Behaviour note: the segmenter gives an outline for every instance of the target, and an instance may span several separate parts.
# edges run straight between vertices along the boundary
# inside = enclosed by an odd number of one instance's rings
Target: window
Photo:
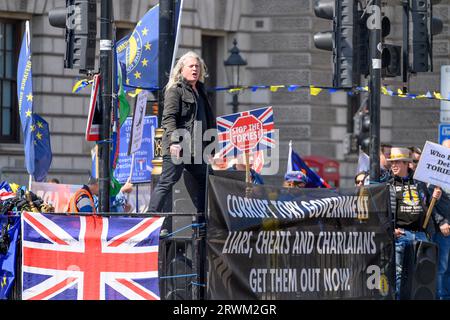
[[[19,142],[20,123],[18,117],[17,94],[16,88],[17,82],[16,77],[18,56],[20,48],[20,23],[16,21],[10,20],[0,19],[0,105],[0,142]]]

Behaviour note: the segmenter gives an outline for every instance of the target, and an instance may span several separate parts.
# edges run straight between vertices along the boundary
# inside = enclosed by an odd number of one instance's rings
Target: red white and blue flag
[[[233,157],[245,152],[253,152],[275,147],[273,110],[271,106],[253,110],[217,117],[217,123],[219,150],[218,158],[222,158],[231,156]]]
[[[120,300],[124,299],[139,300],[159,300],[158,257],[159,234],[164,218],[154,217],[150,218],[83,216],[68,216],[22,212],[22,299],[27,300],[40,300],[44,299],[63,300]]]

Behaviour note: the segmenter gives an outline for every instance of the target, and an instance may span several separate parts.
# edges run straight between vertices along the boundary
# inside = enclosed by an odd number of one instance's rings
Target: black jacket
[[[450,223],[450,194],[443,190],[442,191],[442,195],[440,199],[436,202],[433,212],[433,220],[435,224],[436,231],[440,231],[440,226],[446,223]],[[434,185],[429,187],[429,192],[432,193],[434,189]]]
[[[399,184],[408,185],[415,185],[419,194],[419,198],[420,204],[423,209],[423,213],[420,218],[418,222],[420,230],[424,222],[427,210],[430,203],[431,198],[431,194],[428,189],[425,183],[413,179],[414,172],[412,170],[408,170],[408,179],[406,180],[396,176],[392,175],[388,178],[388,183],[390,187],[390,199],[391,211],[393,215],[394,221],[394,225],[397,229],[397,200],[398,202],[397,195],[394,185]],[[428,224],[426,230],[422,230],[430,235],[435,232],[434,225],[431,218]],[[432,216],[434,216],[436,208],[434,208],[432,212]]]
[[[164,96],[164,106],[162,118],[162,123],[161,127],[165,130],[162,139],[162,146],[163,148],[162,155],[170,155],[169,149],[171,144],[180,143],[182,139],[173,137],[172,134],[176,129],[185,129],[189,131],[192,138],[193,134],[194,120],[196,119],[197,105],[194,92],[191,86],[186,81],[179,81],[176,85],[166,89]],[[207,129],[215,128],[215,118],[203,83],[197,82],[196,86],[199,93],[203,98],[205,102],[205,109],[207,124]]]

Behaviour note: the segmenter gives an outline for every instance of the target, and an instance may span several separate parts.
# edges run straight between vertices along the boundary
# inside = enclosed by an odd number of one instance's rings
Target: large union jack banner
[[[273,139],[274,129],[273,108],[271,106],[248,111],[217,117],[217,123],[219,150],[218,158],[233,156],[246,152],[253,152],[275,147],[275,140]]]
[[[29,300],[52,299],[57,300],[120,300],[124,299],[141,300],[159,300],[158,269],[158,250],[160,229],[164,219],[159,217],[147,218],[84,216],[68,216],[23,212],[22,217],[22,299]]]

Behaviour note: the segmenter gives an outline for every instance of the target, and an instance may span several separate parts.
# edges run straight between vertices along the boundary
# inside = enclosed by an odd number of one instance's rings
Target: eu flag
[[[315,188],[319,187],[326,188],[331,188],[331,186],[324,180],[304,162],[302,158],[292,149],[292,140],[289,143],[289,154],[288,159],[287,172],[297,171],[301,171],[307,176],[308,180],[305,187],[310,188]]]
[[[131,87],[147,89],[152,89],[158,86],[158,52],[159,30],[159,3],[148,11],[137,24],[133,32],[128,38],[125,54],[125,60],[126,72],[124,78],[126,86]]]
[[[34,176],[36,181],[43,181],[46,176],[52,160],[49,131],[47,122],[39,116],[33,113],[32,73],[29,24],[27,20],[26,29],[23,38],[18,62],[17,79],[18,81],[17,90],[20,118],[22,126],[24,145],[26,167],[29,174]]]
[[[11,297],[13,287],[15,283],[16,277],[17,252],[18,240],[20,229],[20,216],[10,216],[2,215],[0,218],[0,241],[2,245],[0,248],[0,299],[10,299]]]
[[[116,45],[116,50],[118,62],[122,69],[123,83],[125,91],[129,91],[135,88],[150,90],[158,89],[158,69],[159,13],[159,3],[148,11],[140,20],[131,34],[119,40]],[[179,30],[180,19],[182,8],[182,0],[177,0],[175,7],[175,17],[174,26]],[[177,46],[177,39],[174,49],[175,53]]]
[[[30,133],[31,139],[27,139],[30,141],[30,145],[25,145],[25,153],[27,154],[27,148],[31,149],[28,153],[34,153],[34,159],[26,159],[27,167],[34,161],[34,174],[35,181],[44,181],[46,177],[52,161],[52,153],[51,148],[49,127],[47,122],[43,118],[37,114],[33,114],[33,121],[32,128]],[[35,151],[30,151],[33,149]]]

